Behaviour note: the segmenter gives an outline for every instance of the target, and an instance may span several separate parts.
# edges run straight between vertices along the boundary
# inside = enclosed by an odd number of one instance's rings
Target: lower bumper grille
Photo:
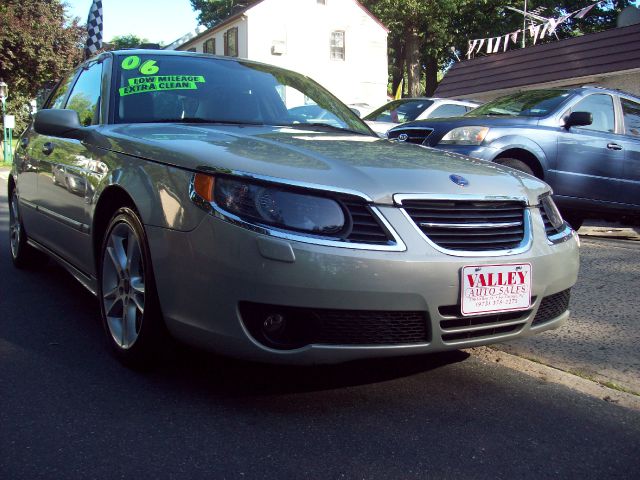
[[[568,289],[543,298],[537,313],[532,323],[532,326],[540,325],[548,322],[563,314],[569,308],[570,296],[570,289]]]
[[[440,326],[442,330],[442,340],[445,342],[454,342],[469,339],[473,339],[515,333],[521,330],[532,310],[463,317],[460,311],[460,306],[456,305],[439,307],[439,311],[442,316],[450,316],[454,318],[448,318],[440,321]],[[534,296],[532,302],[536,301]]]
[[[430,325],[428,315],[420,311],[378,311],[354,310],[310,309],[241,302],[239,307],[243,323],[254,338],[262,344],[271,348],[286,350],[298,348],[312,344],[339,345],[393,345],[424,344],[430,341]],[[281,329],[272,331],[265,327],[265,321],[271,316],[279,315],[283,322]]]

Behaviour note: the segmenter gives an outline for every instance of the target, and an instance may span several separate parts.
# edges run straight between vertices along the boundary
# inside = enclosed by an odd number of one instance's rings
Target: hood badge
[[[404,142],[408,140],[409,136],[409,135],[405,133],[402,133],[397,137],[400,142]]]
[[[453,174],[449,176],[449,177],[452,182],[462,187],[465,187],[469,185],[469,181],[465,178],[459,175]]]

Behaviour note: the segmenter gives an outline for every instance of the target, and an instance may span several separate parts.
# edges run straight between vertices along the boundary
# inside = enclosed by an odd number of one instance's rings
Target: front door
[[[38,156],[38,176],[36,202],[38,207],[40,225],[39,230],[40,238],[35,238],[87,273],[92,273],[92,253],[89,232],[90,219],[88,203],[92,194],[92,189],[88,187],[87,174],[95,161],[92,154],[80,140],[39,135],[37,141],[33,142]],[[102,63],[93,63],[83,69],[64,103],[64,108],[74,110],[78,113],[81,125],[88,127],[99,124],[100,112],[100,99],[102,76]]]
[[[624,168],[624,152],[620,144],[620,135],[616,135],[615,113],[613,97],[608,94],[593,94],[578,102],[567,114],[573,111],[585,111],[593,114],[593,123],[587,126],[573,127],[567,130],[563,128],[558,137],[558,150],[556,180],[554,184],[554,193],[559,196],[587,200],[595,200],[594,207],[599,202],[620,202],[620,186]]]
[[[623,116],[624,128],[624,134],[621,139],[621,143],[624,149],[625,157],[623,185],[621,191],[623,203],[639,206],[637,210],[640,210],[640,103],[628,99],[620,98]]]

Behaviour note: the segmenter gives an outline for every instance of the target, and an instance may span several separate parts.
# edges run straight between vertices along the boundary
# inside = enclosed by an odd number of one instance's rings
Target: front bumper
[[[178,338],[228,355],[266,362],[303,364],[340,362],[360,358],[423,353],[470,347],[507,340],[557,327],[569,317],[566,311],[540,325],[531,326],[543,298],[567,290],[576,282],[579,266],[578,247],[574,237],[553,246],[546,239],[542,219],[536,209],[532,217],[534,242],[532,248],[522,254],[497,257],[458,257],[439,252],[426,242],[407,218],[396,207],[379,207],[380,211],[393,226],[406,245],[406,252],[356,250],[277,239],[256,233],[208,215],[195,230],[186,233],[147,225],[147,230],[161,305],[169,329]],[[243,324],[239,311],[239,302],[317,309],[427,312],[430,326],[429,340],[419,344],[385,345],[333,345],[313,344],[291,350],[278,350],[264,346],[253,338]],[[439,307],[458,305],[460,294],[460,271],[465,265],[530,262],[533,270],[532,296],[537,298],[528,314],[522,314],[516,330],[487,329],[478,337],[450,340],[440,323],[452,318],[440,313]]]
[[[478,146],[466,145],[455,145],[439,144],[433,147],[435,148],[451,152],[483,160],[491,161],[499,154],[499,150],[491,147],[482,145]]]

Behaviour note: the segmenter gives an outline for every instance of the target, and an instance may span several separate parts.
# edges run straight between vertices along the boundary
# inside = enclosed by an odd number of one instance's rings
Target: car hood
[[[439,127],[445,125],[454,128],[460,126],[520,126],[518,125],[526,126],[538,124],[540,118],[536,117],[512,116],[500,116],[482,115],[480,116],[468,116],[458,117],[436,118],[408,122],[398,126],[399,128],[408,126],[421,127]]]
[[[380,135],[378,136],[383,136],[388,130],[392,128],[400,125],[400,124],[388,122],[373,121],[369,120],[365,120],[365,123],[376,133]]]
[[[535,205],[538,196],[549,188],[545,183],[533,177],[509,168],[459,155],[410,144],[400,144],[371,136],[295,128],[264,126],[233,126],[154,124],[133,125],[112,125],[101,128],[102,146],[111,150],[191,170],[236,172],[322,188],[359,192],[378,204],[392,204],[394,194],[439,194],[447,196],[457,194],[525,197]],[[450,180],[450,175],[460,175],[469,181],[468,186],[462,187]]]

